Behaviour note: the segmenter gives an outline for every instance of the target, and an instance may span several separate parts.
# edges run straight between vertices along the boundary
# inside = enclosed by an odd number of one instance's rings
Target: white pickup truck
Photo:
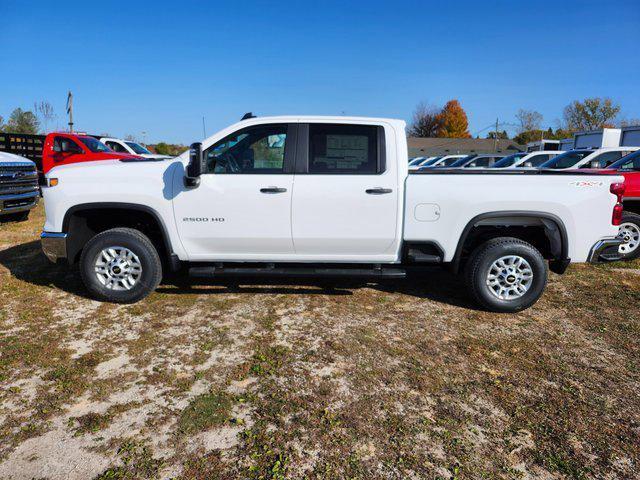
[[[617,239],[623,176],[521,170],[429,169],[408,175],[405,123],[399,120],[366,118],[285,116],[265,118],[248,118],[223,130],[202,142],[193,144],[189,152],[170,160],[107,160],[60,166],[49,171],[44,194],[46,221],[40,241],[49,260],[77,263],[88,292],[97,299],[116,302],[136,302],[155,290],[165,273],[182,269],[197,277],[231,275],[342,276],[379,279],[403,277],[412,270],[440,264],[455,272],[465,272],[470,293],[485,309],[510,312],[528,308],[542,295],[547,279],[547,267],[561,274],[570,263],[615,259],[621,240]]]
[[[23,221],[27,219],[30,211],[37,205],[40,196],[38,184],[38,176],[35,163],[29,159],[13,154],[5,152],[0,152],[0,222],[11,221]]]

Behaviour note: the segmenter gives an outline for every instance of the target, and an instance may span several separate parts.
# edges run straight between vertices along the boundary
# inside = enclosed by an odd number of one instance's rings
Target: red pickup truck
[[[55,132],[47,134],[42,153],[42,169],[44,174],[56,166],[74,163],[100,160],[115,159],[142,159],[140,157],[126,153],[119,153],[115,152],[94,137],[83,134],[74,134],[66,132]]]
[[[631,260],[640,257],[640,150],[623,157],[605,169],[597,170],[601,173],[610,174],[620,174],[624,176],[625,180],[625,190],[623,196],[623,203],[624,209],[622,219],[620,226],[620,234],[626,242],[618,248],[627,260]]]

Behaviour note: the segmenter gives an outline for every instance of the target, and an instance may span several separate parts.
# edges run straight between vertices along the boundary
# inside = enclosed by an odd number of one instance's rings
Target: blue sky
[[[546,124],[555,128],[567,102],[591,96],[609,96],[621,104],[623,117],[640,118],[639,1],[484,1],[428,2],[337,1],[295,2],[276,1],[210,2],[183,1],[123,2],[51,2],[0,0],[0,114],[6,118],[14,107],[32,108],[34,101],[46,99],[54,105],[61,129],[66,123],[64,108],[67,90],[74,91],[76,127],[91,132],[141,136],[146,131],[146,140],[188,143],[202,138],[202,117],[206,117],[207,135],[235,121],[247,110],[260,115],[293,114],[339,114],[395,117],[409,120],[418,101],[440,105],[452,98],[458,98],[468,114],[473,135],[496,121],[513,122],[518,108],[540,110]]]

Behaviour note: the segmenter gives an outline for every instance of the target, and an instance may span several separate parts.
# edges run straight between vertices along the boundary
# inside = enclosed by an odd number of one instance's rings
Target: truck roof
[[[284,115],[280,116],[252,117],[239,121],[243,123],[264,123],[287,122],[310,122],[314,123],[321,122],[349,123],[354,122],[391,123],[402,124],[407,123],[403,120],[387,118],[375,117],[343,116],[328,116],[306,115]]]

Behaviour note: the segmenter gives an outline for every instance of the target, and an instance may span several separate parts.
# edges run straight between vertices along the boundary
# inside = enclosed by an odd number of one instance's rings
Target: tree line
[[[593,130],[609,127],[617,127],[631,125],[640,125],[640,119],[619,119],[621,108],[619,104],[613,102],[610,98],[595,97],[585,99],[581,101],[576,100],[567,105],[563,110],[563,116],[559,126],[555,130],[550,127],[543,128],[543,115],[535,110],[520,109],[515,115],[516,124],[507,124],[516,130],[513,140],[520,144],[543,139],[560,139],[571,137],[576,131]],[[422,102],[417,105],[409,128],[409,136],[419,137],[470,138],[467,115],[458,100],[449,100],[442,109]],[[509,135],[505,129],[496,132],[494,128],[485,138],[501,138],[508,139]]]

